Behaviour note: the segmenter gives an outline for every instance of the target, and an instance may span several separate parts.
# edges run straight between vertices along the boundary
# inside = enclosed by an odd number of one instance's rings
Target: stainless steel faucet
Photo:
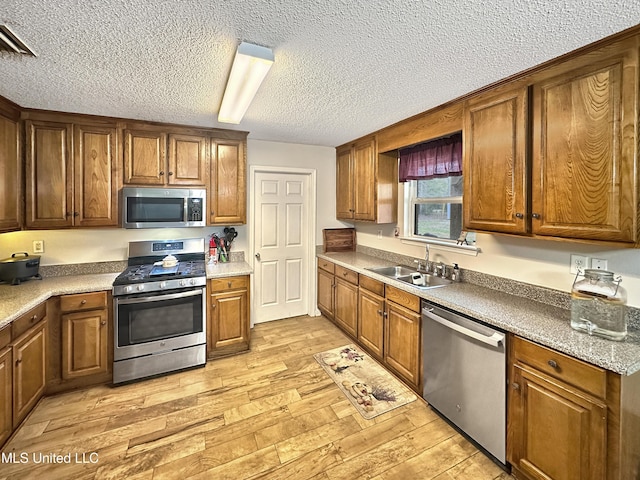
[[[430,270],[429,264],[430,250],[430,246],[427,242],[426,246],[425,257],[425,272],[427,272],[427,274]]]

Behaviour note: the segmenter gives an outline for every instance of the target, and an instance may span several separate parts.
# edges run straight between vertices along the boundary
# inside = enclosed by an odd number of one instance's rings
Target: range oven
[[[114,300],[114,356],[113,383],[117,384],[178,370],[205,365],[206,359],[206,277],[204,262],[204,238],[180,240],[133,242],[129,244],[129,266],[114,282],[113,290]],[[176,257],[178,263],[165,267],[162,260],[169,255]]]

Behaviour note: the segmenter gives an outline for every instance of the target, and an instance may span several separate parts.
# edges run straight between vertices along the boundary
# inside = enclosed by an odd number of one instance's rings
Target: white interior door
[[[310,176],[305,174],[257,171],[254,176],[253,193],[254,231],[253,235],[254,269],[254,280],[253,317],[255,323],[302,315],[308,313],[310,257],[310,244],[313,230],[309,228],[310,204]]]

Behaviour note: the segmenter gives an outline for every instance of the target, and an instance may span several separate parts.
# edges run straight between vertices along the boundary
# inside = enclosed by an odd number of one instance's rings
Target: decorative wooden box
[[[355,251],[356,243],[356,237],[355,228],[336,228],[332,229],[323,229],[323,252],[336,252]]]

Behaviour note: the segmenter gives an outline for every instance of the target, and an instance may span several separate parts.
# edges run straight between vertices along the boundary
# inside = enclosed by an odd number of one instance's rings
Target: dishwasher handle
[[[428,309],[423,309],[422,314],[426,317],[446,327],[456,331],[462,334],[494,347],[500,347],[504,341],[505,335],[493,330],[492,335],[488,336],[468,328],[452,321],[444,318],[434,313]]]

